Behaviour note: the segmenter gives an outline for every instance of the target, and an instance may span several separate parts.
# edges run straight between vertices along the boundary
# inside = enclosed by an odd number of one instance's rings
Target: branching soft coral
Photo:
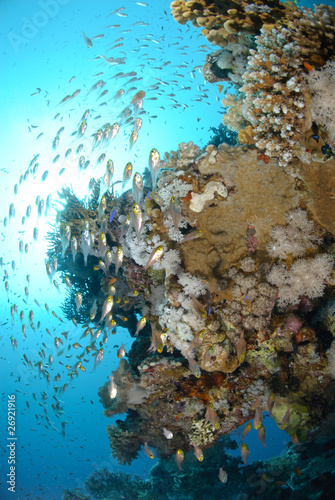
[[[328,134],[329,140],[335,145],[335,60],[331,60],[319,71],[315,70],[309,73],[306,79],[308,84],[308,88],[311,94],[311,108],[312,120],[324,127]]]
[[[322,296],[325,286],[325,280],[330,276],[333,266],[333,258],[326,254],[320,254],[313,258],[298,258],[290,267],[290,259],[305,256],[308,251],[317,250],[320,241],[317,235],[316,228],[314,222],[308,219],[307,214],[303,209],[295,209],[286,214],[287,226],[277,226],[271,231],[272,241],[268,244],[267,249],[269,253],[272,257],[279,258],[284,260],[288,259],[285,264],[279,262],[274,264],[266,279],[278,288],[278,304],[282,309],[290,304],[298,304],[301,296],[306,296],[312,299]]]
[[[315,249],[316,247],[317,237],[314,222],[308,219],[307,214],[304,210],[298,208],[287,213],[286,216],[287,226],[276,226],[271,232],[272,241],[267,246],[268,253],[273,257],[277,257],[281,259],[285,259],[290,256],[293,257],[300,257],[306,254],[306,250]]]
[[[178,281],[183,287],[183,291],[185,294],[190,296],[193,295],[196,297],[205,293],[206,293],[206,287],[203,279],[191,275],[190,273],[180,272],[178,276]]]
[[[322,296],[325,286],[325,280],[330,276],[333,266],[333,259],[329,256],[325,254],[319,254],[315,258],[303,259],[299,259],[293,263],[290,269],[283,264],[275,264],[272,268],[267,278],[270,283],[276,286],[279,290],[278,306],[283,308],[290,304],[298,304],[301,296],[306,296],[312,299]]]

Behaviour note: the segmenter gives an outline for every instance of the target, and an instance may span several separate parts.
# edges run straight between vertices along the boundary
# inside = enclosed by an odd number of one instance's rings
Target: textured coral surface
[[[316,162],[305,163],[300,169],[303,186],[302,186],[305,191],[304,196],[304,200],[317,221],[327,229],[330,233],[335,234],[335,220],[334,216],[335,210],[335,180],[334,176],[335,160],[331,159],[324,163]]]

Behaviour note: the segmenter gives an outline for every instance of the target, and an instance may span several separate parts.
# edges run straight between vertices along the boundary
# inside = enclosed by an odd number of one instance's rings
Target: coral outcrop
[[[121,464],[130,464],[144,445],[146,453],[167,460],[181,450],[186,453],[198,447],[207,453],[226,434],[252,419],[257,429],[263,413],[268,410],[279,428],[287,432],[294,443],[307,442],[333,410],[329,397],[333,390],[333,324],[326,310],[334,290],[334,222],[329,209],[333,204],[333,171],[335,163],[331,146],[332,130],[314,111],[320,78],[305,78],[306,72],[321,69],[334,53],[334,9],[322,6],[314,11],[300,9],[290,2],[250,3],[240,0],[230,2],[190,1],[178,0],[171,3],[175,19],[182,24],[190,20],[203,31],[208,40],[225,49],[210,56],[204,73],[232,82],[239,91],[237,95],[223,98],[230,109],[224,121],[238,134],[241,145],[209,144],[203,151],[192,142],[180,143],[178,149],[165,154],[162,163],[157,150],[150,151],[150,174],[145,171],[143,193],[134,188],[117,198],[109,191],[104,198],[94,183],[91,198],[84,204],[69,191],[63,191],[64,206],[60,213],[60,225],[50,237],[49,259],[56,253],[62,253],[61,270],[69,275],[75,285],[64,306],[68,317],[82,323],[89,321],[87,332],[92,334],[89,349],[99,352],[95,343],[103,329],[105,343],[111,330],[122,324],[136,339],[128,353],[128,362],[122,362],[111,380],[100,386],[99,395],[107,417],[126,413],[125,420],[106,427],[112,454]],[[79,244],[77,257],[69,247],[69,230]],[[78,290],[83,294],[83,306],[73,310]],[[95,297],[94,308],[88,297]],[[233,44],[243,47],[241,54]]]
[[[242,144],[255,145],[264,156],[277,158],[280,165],[286,167],[294,158],[302,158],[304,145],[313,160],[324,161],[335,153],[328,143],[334,147],[333,115],[330,104],[333,100],[332,70],[335,51],[335,9],[330,6],[315,6],[314,10],[299,7],[291,2],[272,2],[252,4],[242,1],[216,3],[178,0],[171,3],[172,12],[176,20],[182,24],[191,20],[193,25],[203,27],[202,34],[214,45],[218,45],[223,48],[207,55],[203,70],[204,78],[210,83],[225,81],[236,87],[236,96],[224,96],[222,103],[227,109],[223,117],[223,123],[240,134],[239,139]],[[306,144],[306,136],[314,123],[313,137],[319,134],[325,142],[318,148]],[[326,100],[323,90],[328,93]],[[244,131],[249,126],[249,132]]]
[[[321,337],[313,319],[315,312],[332,288],[333,278],[332,237],[304,208],[309,195],[300,176],[289,175],[272,157],[265,161],[256,150],[245,146],[209,145],[204,153],[192,143],[181,143],[179,150],[167,155],[155,190],[142,202],[143,224],[139,241],[134,226],[124,230],[124,220],[131,211],[133,200],[129,192],[106,204],[117,204],[119,215],[104,227],[109,249],[122,245],[124,256],[122,268],[115,277],[113,262],[104,270],[93,271],[102,257],[99,239],[104,211],[92,211],[90,217],[95,243],[88,256],[88,266],[93,274],[98,272],[100,289],[96,292],[98,311],[109,292],[115,297],[111,313],[116,325],[126,325],[131,335],[137,330],[138,337],[128,354],[128,362],[121,360],[119,367],[113,374],[117,389],[116,397],[110,398],[110,381],[100,387],[99,396],[107,417],[126,412],[125,420],[107,428],[112,454],[122,464],[131,463],[146,442],[158,457],[166,459],[181,449],[185,452],[196,446],[208,449],[223,436],[255,417],[254,403],[257,399],[259,412],[266,412],[271,392],[273,417],[280,428],[304,441],[320,421],[320,415],[327,413],[327,402],[323,396],[332,379],[327,352],[330,346],[329,336]],[[162,258],[145,269],[150,255],[160,245],[164,250]],[[76,214],[68,204],[66,221],[70,224]],[[64,271],[73,258],[67,249],[64,259]],[[93,332],[101,326],[93,316],[90,327]],[[174,434],[172,440],[165,439],[163,428]],[[140,317],[147,319],[139,331],[137,322]],[[302,170],[303,162],[296,164],[296,173]],[[111,328],[109,319],[102,327]],[[51,238],[57,244],[57,234]],[[289,420],[282,423],[289,412]]]
[[[242,0],[235,0],[227,2],[208,2],[204,0],[187,1],[185,0],[176,0],[171,3],[172,13],[175,20],[181,24],[191,21],[194,26],[203,28],[202,33],[212,44],[225,47],[230,43],[236,43],[240,34],[257,34],[264,23],[271,24],[284,15],[285,9],[284,5],[275,0],[270,2],[258,2],[255,4]]]
[[[245,94],[243,101],[243,114],[252,125],[256,146],[268,156],[278,158],[280,165],[284,166],[292,159],[292,150],[304,131],[305,117],[304,109],[306,104],[303,97],[302,76],[297,71],[301,63],[298,56],[300,52],[294,42],[289,30],[283,28],[270,30],[262,29],[260,36],[256,38],[257,42],[257,50],[251,49],[247,69],[243,76],[244,84],[239,90]]]

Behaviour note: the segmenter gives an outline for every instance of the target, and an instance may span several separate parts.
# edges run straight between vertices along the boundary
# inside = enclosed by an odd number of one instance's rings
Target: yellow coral
[[[171,3],[171,8],[174,19],[181,24],[191,21],[194,26],[203,28],[202,33],[211,44],[225,47],[228,42],[236,43],[238,36],[244,33],[257,34],[264,23],[270,23],[284,15],[285,9],[278,1],[272,2],[272,7],[262,9],[262,2],[258,2],[258,5],[252,8],[247,1],[239,0],[234,0],[231,2],[215,2],[209,3],[204,0],[176,0]],[[231,8],[233,3],[237,8]]]
[[[238,139],[241,144],[246,144],[250,145],[254,144],[255,141],[254,136],[254,132],[252,126],[248,125],[245,129],[241,129],[238,134]]]

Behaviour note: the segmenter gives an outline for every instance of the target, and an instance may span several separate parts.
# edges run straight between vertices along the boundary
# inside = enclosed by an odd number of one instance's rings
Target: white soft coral
[[[308,219],[307,214],[304,210],[299,208],[289,211],[286,215],[287,226],[275,226],[271,232],[271,240],[267,247],[268,253],[273,257],[277,257],[281,259],[285,259],[289,256],[296,257],[302,257],[308,250],[315,249],[318,241],[315,228],[314,222]]]
[[[325,281],[330,275],[334,264],[332,257],[326,254],[319,254],[315,258],[299,259],[294,262],[289,270],[284,264],[275,264],[272,268],[267,278],[269,282],[277,287],[279,291],[278,306],[283,308],[290,304],[298,304],[301,296],[306,296],[312,299],[322,296],[325,286]]]
[[[194,276],[190,273],[184,272],[180,272],[178,275],[178,279],[179,283],[183,286],[183,292],[189,296],[194,295],[196,298],[200,295],[205,294],[207,289],[203,279]]]
[[[318,71],[314,70],[307,75],[306,79],[311,96],[311,108],[312,120],[326,129],[330,141],[335,145],[335,59],[329,61]]]

